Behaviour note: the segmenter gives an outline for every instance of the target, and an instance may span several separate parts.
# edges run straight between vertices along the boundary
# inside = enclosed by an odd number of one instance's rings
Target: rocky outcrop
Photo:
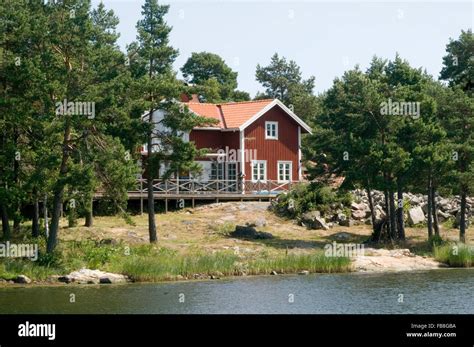
[[[349,227],[358,224],[372,224],[372,220],[367,192],[361,189],[351,191],[354,201],[351,203],[350,208],[336,203],[328,207],[324,214],[317,210],[307,211],[298,217],[299,224],[310,229],[321,229],[326,230],[331,227],[336,225]],[[407,224],[411,226],[426,222],[427,218],[427,196],[422,194],[403,193],[404,206],[409,206],[405,213],[405,217]],[[453,227],[459,227],[460,219],[459,213],[460,209],[460,197],[445,198],[438,196],[435,198],[438,209],[438,218],[439,222],[443,222],[449,219],[453,219]],[[371,190],[375,221],[378,224],[386,218],[386,214],[384,210],[385,202],[385,195],[380,191]],[[289,206],[278,206],[278,197],[274,203],[272,203],[274,211],[278,214],[291,215],[294,210],[293,205]],[[467,213],[466,224],[469,225],[469,219],[474,218],[474,198],[467,198],[466,215]]]
[[[84,269],[80,269],[82,270],[71,272],[69,275],[58,277],[58,281],[66,283],[89,284],[106,284],[125,283],[129,281],[128,277],[124,275],[105,272],[98,270]]]
[[[363,272],[393,272],[404,271],[423,270],[436,269],[445,266],[442,264],[437,262],[430,258],[418,256],[412,253],[407,249],[397,249],[393,250],[368,248],[364,250],[364,255],[358,255],[352,259],[354,271]]]

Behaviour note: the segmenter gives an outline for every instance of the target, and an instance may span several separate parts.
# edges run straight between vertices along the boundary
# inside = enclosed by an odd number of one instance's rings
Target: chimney
[[[191,97],[185,93],[182,93],[180,97],[181,101],[182,102],[187,103],[189,102],[200,103],[199,95],[197,94],[192,94]]]

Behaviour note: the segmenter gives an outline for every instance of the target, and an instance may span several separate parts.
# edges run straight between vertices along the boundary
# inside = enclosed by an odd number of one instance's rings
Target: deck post
[[[168,198],[165,198],[165,213],[169,212],[168,211]]]
[[[195,198],[192,198],[192,207],[194,210],[195,206]]]

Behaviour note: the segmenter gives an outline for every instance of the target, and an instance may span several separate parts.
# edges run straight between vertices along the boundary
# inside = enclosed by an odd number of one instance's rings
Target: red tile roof
[[[233,102],[218,104],[207,103],[189,102],[185,103],[191,111],[199,115],[219,120],[218,128],[227,129],[238,128],[273,101],[273,99],[265,99],[261,100],[238,102]]]

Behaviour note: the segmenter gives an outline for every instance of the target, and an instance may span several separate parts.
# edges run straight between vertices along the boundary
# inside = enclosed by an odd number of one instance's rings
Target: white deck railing
[[[226,180],[211,180],[205,181],[194,179],[170,179],[164,180],[156,178],[153,182],[153,190],[155,194],[172,195],[180,194],[184,195],[189,194],[264,194],[276,194],[290,190],[292,186],[299,183],[298,181],[282,182],[271,180],[252,182],[254,181]],[[148,193],[147,179],[137,179],[137,189],[130,191],[130,193]]]

